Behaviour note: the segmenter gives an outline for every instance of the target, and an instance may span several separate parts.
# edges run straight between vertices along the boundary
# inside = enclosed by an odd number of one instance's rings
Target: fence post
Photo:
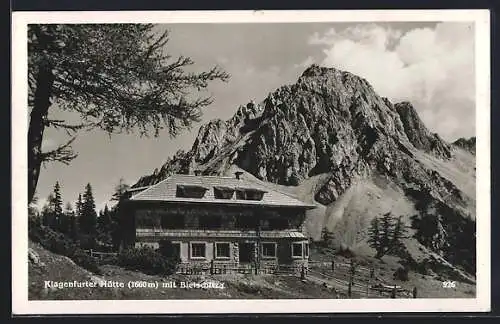
[[[213,258],[210,262],[210,274],[213,275],[214,273],[214,262]]]
[[[413,298],[417,298],[417,287],[414,287],[412,292]]]
[[[391,294],[391,298],[393,299],[396,298],[396,285],[395,285],[392,290]]]
[[[331,262],[331,269],[333,273],[335,269],[335,262],[333,259]]]
[[[375,269],[372,267],[370,270],[370,278],[374,278]]]
[[[93,257],[93,251],[94,250],[90,249],[90,256]]]
[[[301,275],[300,273],[301,279],[301,280],[305,280],[305,267],[303,263],[301,269]]]
[[[353,279],[349,280],[348,289],[348,297],[350,298],[352,294],[352,280]]]

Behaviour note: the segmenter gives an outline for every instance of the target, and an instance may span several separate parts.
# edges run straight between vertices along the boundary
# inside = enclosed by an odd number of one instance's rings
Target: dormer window
[[[261,189],[247,188],[236,188],[236,198],[240,200],[262,200],[263,196],[266,191],[260,190]]]
[[[214,189],[214,197],[217,199],[232,199],[235,190],[236,189],[227,187],[219,186],[215,186]]]
[[[208,188],[202,186],[192,185],[177,185],[176,196],[176,197],[187,198],[203,198]]]

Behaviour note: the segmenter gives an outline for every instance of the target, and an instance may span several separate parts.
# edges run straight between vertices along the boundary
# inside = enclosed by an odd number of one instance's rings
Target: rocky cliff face
[[[406,102],[392,104],[388,99],[380,97],[366,80],[348,72],[313,65],[304,71],[295,84],[281,87],[257,104],[253,102],[239,108],[236,114],[227,121],[213,120],[201,127],[192,148],[187,152],[180,151],[151,175],[141,178],[135,186],[142,186],[157,183],[173,172],[190,173],[197,169],[206,174],[224,174],[231,166],[236,166],[265,181],[288,186],[296,186],[308,179],[317,178],[311,199],[315,202],[325,206],[332,206],[354,185],[360,181],[375,176],[389,179],[406,198],[417,204],[425,200],[425,204],[418,207],[419,214],[434,213],[437,204],[455,216],[458,223],[475,213],[470,207],[475,198],[465,195],[449,178],[422,163],[420,156],[424,155],[437,163],[446,163],[454,157],[450,145],[427,129],[410,103]],[[452,251],[457,243],[446,234],[447,224],[438,221],[435,226],[441,233],[438,238],[447,242],[431,242],[427,244],[432,249]],[[467,251],[475,253],[475,246]]]
[[[470,152],[475,155],[476,149],[476,138],[474,137],[472,137],[468,139],[462,138],[457,139],[453,144],[454,145],[461,148],[466,150]]]

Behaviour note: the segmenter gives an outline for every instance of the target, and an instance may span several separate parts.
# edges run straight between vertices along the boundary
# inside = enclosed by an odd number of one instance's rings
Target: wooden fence
[[[378,276],[375,268],[368,268],[354,263],[328,262],[320,262],[310,261],[308,271],[308,279],[312,277],[312,279],[321,282],[325,285],[329,285],[346,291],[348,298],[355,294],[361,297],[368,298],[417,298],[417,290],[415,286],[412,290],[404,289],[396,284],[389,282]]]
[[[91,249],[89,250],[83,250],[92,257],[97,259],[102,260],[113,257],[115,257],[119,254],[118,253],[106,252],[98,252]]]
[[[241,264],[234,262],[226,262],[222,263],[214,262],[202,262],[198,263],[180,263],[177,267],[176,273],[189,275],[192,274],[206,274],[217,275],[233,273],[248,274],[276,274],[293,273],[297,271],[297,269],[289,265],[270,264],[266,264],[258,266],[254,264]]]

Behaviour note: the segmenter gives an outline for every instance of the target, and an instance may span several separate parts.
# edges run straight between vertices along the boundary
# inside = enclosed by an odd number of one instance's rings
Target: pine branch
[[[68,142],[60,146],[54,150],[47,152],[43,152],[40,154],[40,158],[43,163],[55,161],[61,162],[67,165],[74,159],[78,156],[72,149],[71,145],[76,138],[76,136],[71,138]]]
[[[57,129],[61,128],[65,130],[68,135],[71,135],[82,129],[86,127],[91,127],[91,124],[87,123],[83,123],[74,125],[67,124],[66,125],[64,120],[59,120],[49,119],[47,118],[44,120],[45,126],[49,127],[53,127]]]

